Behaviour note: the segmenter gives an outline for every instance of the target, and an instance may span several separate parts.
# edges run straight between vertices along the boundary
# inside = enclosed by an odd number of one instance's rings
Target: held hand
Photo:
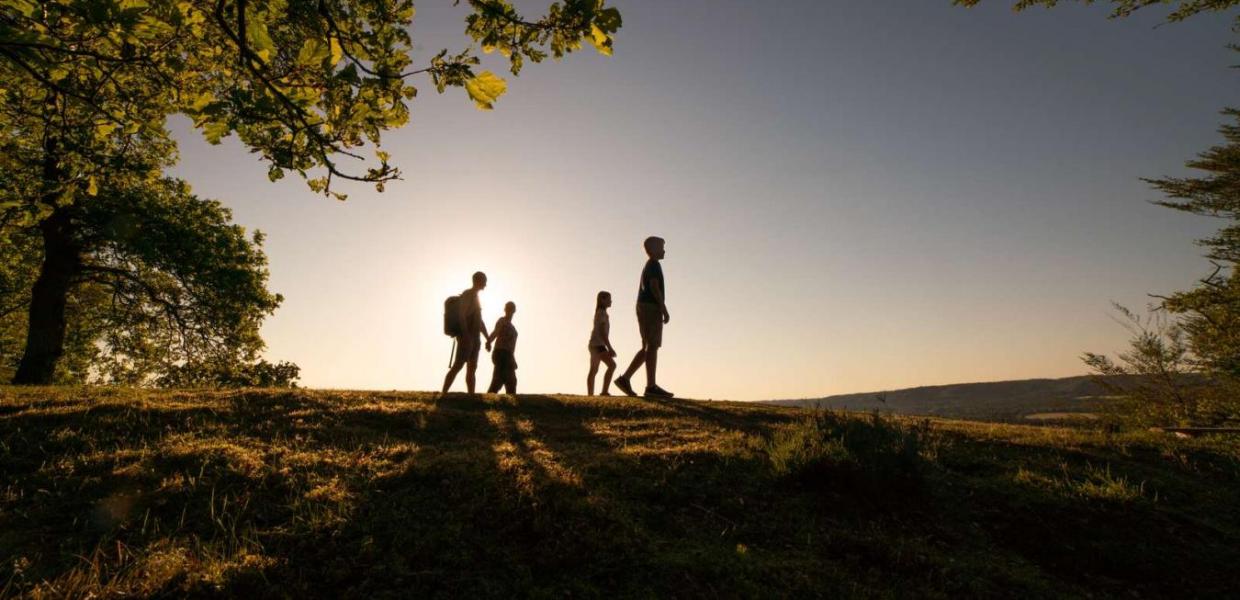
[[[613,349],[609,350],[608,354],[610,358],[614,358],[617,356],[617,352]]]
[[[670,322],[670,315],[665,306],[662,310],[662,319],[664,324],[666,324]]]
[[[485,348],[487,352],[491,352],[492,348],[492,343],[491,341],[487,341],[486,345],[485,343]]]

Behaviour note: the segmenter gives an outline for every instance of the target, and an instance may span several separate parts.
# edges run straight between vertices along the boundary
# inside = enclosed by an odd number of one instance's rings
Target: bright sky
[[[1157,28],[1157,15],[1109,22],[1104,8],[1071,6],[1014,15],[1003,0],[969,11],[936,1],[867,0],[760,3],[742,0],[613,0],[625,18],[611,59],[584,50],[559,63],[528,66],[491,113],[477,111],[461,89],[440,96],[424,81],[408,127],[386,134],[384,147],[406,176],[382,194],[355,186],[344,204],[315,195],[296,177],[269,184],[265,168],[232,139],[215,148],[177,119],[182,161],[176,171],[198,192],[233,207],[237,223],[266,233],[272,288],[287,300],[263,328],[270,359],[298,362],[306,387],[438,390],[452,345],[442,331],[442,299],[466,288],[475,269],[491,276],[482,300],[489,328],[508,299],[516,302],[521,391],[584,393],[594,295],[601,289],[613,291],[612,330],[622,369],[639,345],[633,305],[646,235],[665,236],[669,311],[659,382],[682,397],[747,400],[814,396],[945,383],[1081,374],[1080,352],[1119,350],[1127,333],[1108,317],[1111,300],[1141,308],[1150,293],[1181,289],[1209,270],[1193,242],[1218,224],[1145,203],[1157,197],[1137,177],[1183,174],[1182,162],[1218,140],[1218,110],[1237,99],[1229,17],[1212,15]],[[420,63],[442,48],[460,48],[465,10],[446,1],[420,3],[413,33]],[[484,356],[479,385],[489,382],[492,366]]]

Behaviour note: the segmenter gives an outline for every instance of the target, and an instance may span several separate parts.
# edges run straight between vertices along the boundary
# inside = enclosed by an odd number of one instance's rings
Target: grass
[[[1150,434],[1110,435],[1100,431],[827,413],[746,404],[559,396],[479,396],[370,392],[276,391],[165,392],[103,388],[0,388],[0,596],[61,597],[197,596],[296,597],[520,596],[525,597],[1056,596],[1195,597],[1232,594],[1240,545],[1240,449],[1225,440],[1182,440]]]

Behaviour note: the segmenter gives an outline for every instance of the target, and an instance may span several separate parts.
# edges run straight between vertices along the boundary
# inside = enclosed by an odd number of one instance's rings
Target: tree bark
[[[52,384],[57,362],[63,353],[66,325],[66,305],[70,287],[81,266],[81,252],[75,237],[74,225],[70,206],[61,206],[57,199],[62,192],[65,174],[61,165],[61,141],[57,135],[45,130],[43,142],[42,168],[43,192],[39,202],[52,207],[52,211],[39,225],[43,241],[44,255],[39,275],[32,289],[28,318],[28,327],[25,349],[13,380],[13,384]],[[52,93],[46,100],[45,127],[50,127],[57,112],[57,97]]]
[[[61,207],[40,224],[44,245],[44,256],[39,275],[32,290],[25,350],[13,380],[13,384],[52,384],[57,361],[62,355],[66,329],[66,312],[67,298],[74,278],[81,268],[81,256],[73,235],[73,225],[68,209]]]

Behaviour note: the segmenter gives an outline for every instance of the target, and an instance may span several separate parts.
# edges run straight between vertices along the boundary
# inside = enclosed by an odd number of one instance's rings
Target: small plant
[[[875,412],[867,418],[851,417],[844,413],[823,411],[778,430],[767,443],[766,452],[775,475],[782,479],[812,488],[828,488],[841,493],[857,493],[870,494],[894,491],[910,491],[920,486],[924,461],[922,457],[927,425],[910,426]]]

